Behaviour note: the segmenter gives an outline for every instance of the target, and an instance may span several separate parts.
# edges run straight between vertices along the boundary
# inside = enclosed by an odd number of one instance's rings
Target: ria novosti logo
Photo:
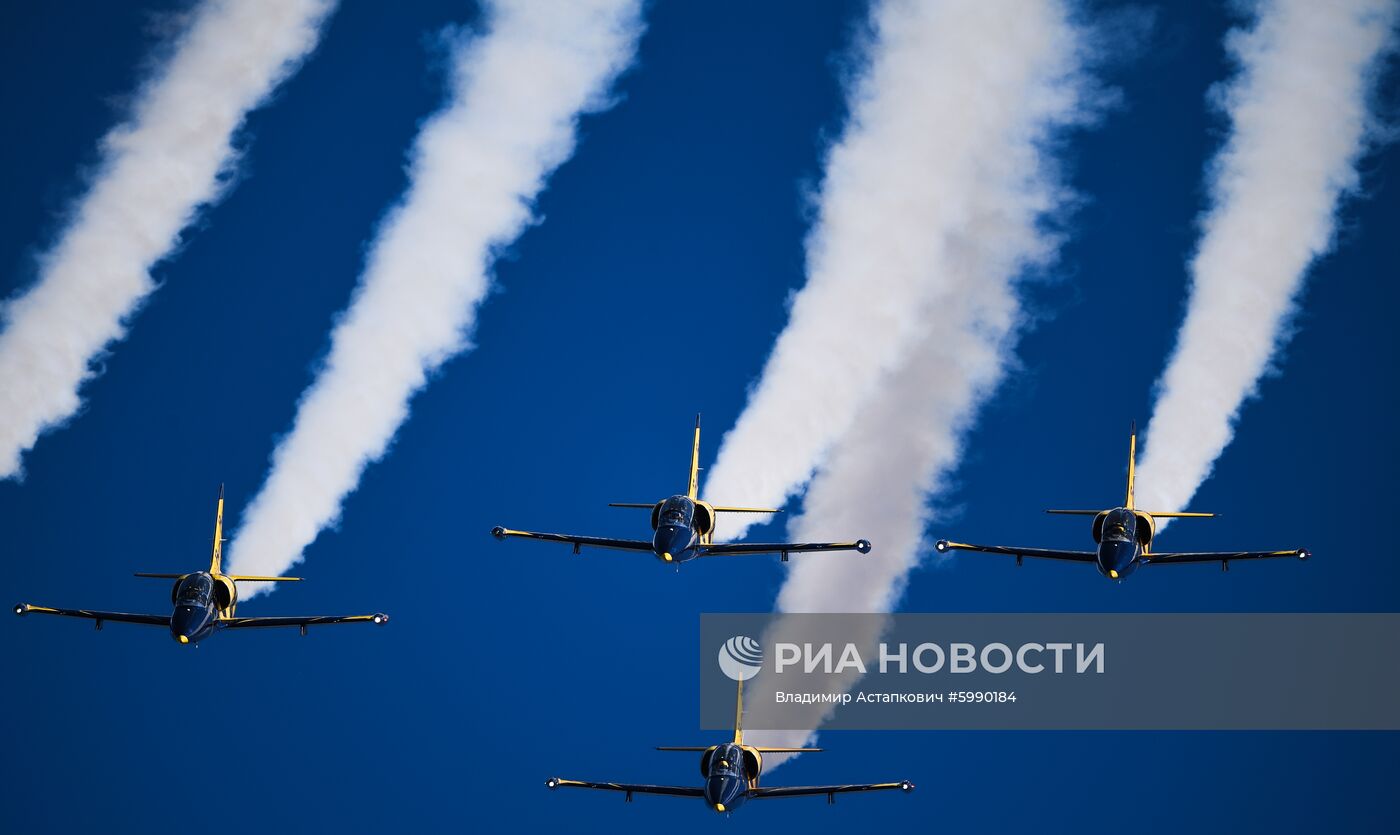
[[[731,638],[722,645],[718,654],[719,666],[726,676],[735,681],[745,681],[756,676],[761,669],[764,656],[762,646],[749,636],[739,635]]]

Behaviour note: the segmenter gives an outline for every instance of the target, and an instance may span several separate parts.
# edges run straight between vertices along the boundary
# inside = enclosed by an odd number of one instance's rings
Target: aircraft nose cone
[[[1098,556],[1099,570],[1106,577],[1113,580],[1123,579],[1134,571],[1137,565],[1135,561],[1137,554],[1135,545],[1130,542],[1111,542],[1107,541],[1100,544]]]
[[[745,782],[735,775],[711,776],[707,781],[705,789],[705,798],[708,804],[716,811],[722,813],[732,811],[742,804],[744,798]]]
[[[659,558],[667,562],[682,561],[688,558],[691,545],[692,531],[682,526],[664,525],[658,528],[654,536],[653,543],[654,549]]]
[[[170,629],[173,639],[180,644],[189,644],[194,642],[198,633],[206,626],[209,619],[209,612],[199,607],[193,606],[177,606],[171,618]]]

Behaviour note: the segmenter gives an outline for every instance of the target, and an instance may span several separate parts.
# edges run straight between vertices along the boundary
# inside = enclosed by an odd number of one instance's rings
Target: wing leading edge
[[[1289,550],[1262,552],[1209,552],[1151,553],[1144,555],[1143,562],[1148,565],[1208,562],[1218,562],[1226,563],[1236,560],[1244,560],[1294,557],[1306,561],[1312,554],[1306,549]]]
[[[830,800],[835,794],[887,790],[900,790],[908,793],[914,789],[914,783],[906,781],[868,784],[854,784],[819,786],[761,787],[750,790],[749,796],[756,799],[763,798],[795,797],[817,795],[827,795]]]
[[[720,556],[766,554],[780,554],[816,552],[845,551],[853,550],[865,555],[872,549],[869,540],[860,539],[854,542],[834,543],[728,543],[703,546],[700,556]]]
[[[641,793],[680,797],[703,797],[703,789],[699,787],[638,784],[580,781],[554,777],[547,780],[546,786],[552,790],[561,787],[581,788],[622,792],[627,793],[629,800],[632,793]]]
[[[388,622],[389,617],[381,612],[376,614],[341,616],[286,616],[264,617],[238,617],[221,619],[220,623],[223,628],[237,629],[242,628],[301,627],[346,623],[370,623],[381,625]]]
[[[97,621],[99,628],[103,622],[110,621],[169,627],[171,620],[170,616],[88,610],[63,609],[20,603],[14,607],[15,614],[20,616],[35,613],[87,619]]]
[[[500,540],[512,537],[562,543],[572,545],[576,554],[583,546],[619,550],[649,553],[653,551],[652,543],[648,541],[579,536],[561,534],[519,531],[497,526],[491,532],[494,537]]]
[[[939,540],[934,547],[942,554],[952,550],[959,550],[1015,556],[1019,559],[1023,557],[1092,563],[1096,561],[1096,553],[1087,551],[1073,551],[969,544],[953,542],[948,540]]]

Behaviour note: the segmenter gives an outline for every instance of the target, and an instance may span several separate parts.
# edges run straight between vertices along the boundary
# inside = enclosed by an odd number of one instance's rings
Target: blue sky
[[[657,3],[615,108],[583,121],[580,147],[539,200],[540,217],[497,267],[498,289],[481,310],[473,353],[449,362],[413,406],[413,417],[297,571],[310,580],[247,605],[247,614],[389,611],[387,628],[220,635],[191,653],[154,629],[0,618],[0,649],[13,674],[0,704],[9,755],[0,766],[8,826],[146,832],[194,823],[280,831],[537,828],[708,831],[719,819],[695,802],[546,791],[545,777],[684,783],[699,779],[693,758],[650,749],[715,741],[698,728],[695,639],[700,611],[767,611],[783,576],[776,560],[726,560],[673,572],[646,559],[491,540],[492,524],[629,536],[643,520],[605,502],[651,500],[683,488],[692,414],[705,413],[704,461],[737,416],[803,278],[803,240],[824,144],[842,125],[841,61],[864,4]],[[333,17],[312,60],[249,122],[239,183],[155,272],[161,286],[86,392],[83,414],[27,455],[24,481],[0,483],[4,591],[15,601],[161,612],[168,588],[129,573],[203,568],[218,484],[227,483],[231,524],[256,489],[354,284],[378,217],[404,188],[403,157],[420,121],[442,101],[441,30],[474,19],[473,3],[349,3]],[[1232,20],[1211,4],[1136,4],[1156,16],[1150,34],[1103,70],[1122,102],[1066,146],[1070,182],[1082,197],[1057,266],[1027,291],[1037,321],[1018,347],[1019,367],[983,412],[930,538],[1083,547],[1088,525],[1039,513],[1046,506],[1097,506],[1120,497],[1128,421],[1143,420],[1182,313],[1205,164],[1224,136],[1206,91],[1229,73],[1220,39]],[[1223,517],[1174,525],[1161,540],[1173,550],[1309,546],[1315,560],[1145,571],[1123,584],[1106,583],[1087,567],[966,556],[916,570],[902,608],[911,611],[1394,611],[1400,599],[1400,568],[1382,548],[1384,510],[1396,504],[1395,329],[1399,155],[1392,146],[1365,159],[1365,197],[1346,203],[1338,249],[1312,270],[1294,337],[1193,506]],[[739,814],[748,825],[822,830],[899,825],[960,831],[1394,828],[1392,733],[843,733],[823,737],[829,753],[800,759],[774,776],[781,783],[914,779],[914,795],[752,804]],[[0,93],[10,129],[0,133],[0,292],[7,296],[33,280],[35,263],[159,42],[157,22],[188,4],[57,2],[0,10]],[[1398,88],[1391,72],[1381,98],[1393,117]]]

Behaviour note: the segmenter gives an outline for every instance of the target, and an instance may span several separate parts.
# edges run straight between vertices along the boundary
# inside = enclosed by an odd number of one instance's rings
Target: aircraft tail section
[[[1130,449],[1127,476],[1127,487],[1124,507],[1130,510],[1135,509],[1135,498],[1134,494],[1135,482],[1136,433],[1135,420],[1130,429]]]
[[[697,413],[694,434],[692,454],[690,468],[688,490],[687,496],[693,500],[698,499],[698,483],[700,440],[700,415]]]
[[[221,573],[222,544],[224,540],[222,536],[222,518],[224,507],[224,487],[221,483],[217,504],[215,528],[213,540],[210,573],[215,574]]]
[[[743,746],[743,731],[742,725],[743,711],[743,680],[739,679],[737,687],[733,743]],[[760,753],[813,753],[820,752],[824,749],[814,747],[780,747],[758,746],[744,746],[746,749],[756,751]],[[713,750],[716,746],[658,746],[656,750],[660,751],[681,752],[705,752]]]
[[[743,741],[742,721],[743,711],[743,700],[742,696],[743,684],[742,677],[738,682],[734,735],[733,742],[742,745]]]
[[[1136,427],[1134,422],[1131,429],[1126,498],[1125,499],[1125,508],[1136,511],[1135,502],[1135,468],[1136,446]],[[1156,518],[1212,518],[1218,514],[1212,513],[1190,512],[1172,512],[1140,511],[1140,514]]]
[[[1156,518],[1211,518],[1217,515],[1213,513],[1189,512],[1169,512],[1143,511],[1136,508],[1135,495],[1136,425],[1134,420],[1130,430],[1130,441],[1125,498],[1123,508],[1136,511],[1138,515]],[[1108,510],[1064,509],[1050,509],[1045,511],[1047,514],[1062,515],[1098,516],[1108,512]]]

